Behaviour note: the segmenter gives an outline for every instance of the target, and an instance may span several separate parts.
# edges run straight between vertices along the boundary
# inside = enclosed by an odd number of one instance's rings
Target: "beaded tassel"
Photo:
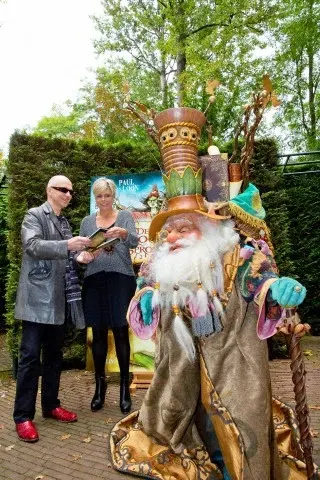
[[[212,293],[212,297],[214,308],[216,314],[219,318],[219,320],[224,318],[224,313],[223,306],[219,298],[218,299],[218,294],[216,290],[213,290]]]
[[[160,302],[160,286],[159,282],[156,282],[154,286],[154,290],[152,300],[152,309],[154,309],[159,306]]]
[[[173,299],[172,310],[174,314],[173,328],[175,333],[176,338],[180,345],[186,352],[190,361],[193,362],[196,356],[196,350],[194,344],[193,339],[189,331],[183,321],[181,317],[181,311],[179,307],[178,300],[178,295],[179,285],[174,285]]]
[[[178,300],[178,294],[179,286],[177,285],[175,285],[173,289],[172,302],[172,308],[173,312],[175,315],[179,315],[180,314],[180,310]]]
[[[202,282],[198,280],[197,287],[197,292],[196,296],[197,298],[198,316],[205,316],[207,312],[208,308],[208,300],[207,295],[202,286]]]

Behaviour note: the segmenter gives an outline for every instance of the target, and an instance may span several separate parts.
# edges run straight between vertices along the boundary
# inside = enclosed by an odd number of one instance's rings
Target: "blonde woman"
[[[98,211],[84,218],[81,224],[80,235],[89,236],[99,228],[108,229],[104,236],[108,239],[117,238],[121,240],[106,249],[100,249],[94,253],[83,252],[78,256],[77,261],[86,264],[82,294],[86,325],[92,327],[93,338],[92,349],[95,370],[96,388],[91,404],[91,411],[98,411],[103,407],[106,393],[105,367],[108,348],[108,330],[112,329],[114,337],[116,352],[120,370],[120,408],[123,413],[128,413],[131,409],[131,401],[129,387],[129,371],[130,349],[126,312],[130,301],[135,292],[136,285],[134,272],[130,255],[130,249],[136,247],[138,243],[138,238],[132,214],[125,210],[116,210],[113,205],[116,193],[116,186],[112,180],[103,177],[96,180],[93,185],[93,191]]]

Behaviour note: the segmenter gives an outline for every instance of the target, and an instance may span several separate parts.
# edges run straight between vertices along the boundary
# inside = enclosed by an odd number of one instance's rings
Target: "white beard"
[[[182,248],[174,251],[169,251],[170,245],[166,242],[156,247],[152,261],[150,274],[153,280],[159,283],[160,287],[159,292],[159,302],[161,306],[170,306],[174,303],[180,306],[185,306],[188,298],[192,298],[196,301],[195,297],[198,287],[198,283],[201,282],[202,288],[207,294],[211,294],[215,289],[221,296],[224,292],[223,259],[223,255],[237,244],[239,240],[239,236],[234,230],[232,222],[221,222],[217,224],[213,224],[204,218],[200,225],[202,233],[202,238],[198,239],[191,237],[184,240],[178,240],[177,244],[184,245]],[[179,287],[179,290],[174,290],[175,285]],[[205,301],[206,296],[203,296],[201,301]]]

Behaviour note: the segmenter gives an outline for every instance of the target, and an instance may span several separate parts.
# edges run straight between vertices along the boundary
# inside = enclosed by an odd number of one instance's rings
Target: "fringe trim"
[[[228,202],[228,206],[231,213],[234,217],[250,227],[259,230],[264,230],[265,234],[265,238],[268,244],[272,251],[274,250],[271,239],[271,233],[265,221],[257,218],[250,214],[246,212],[241,208],[232,202]],[[246,227],[243,224],[242,227]]]

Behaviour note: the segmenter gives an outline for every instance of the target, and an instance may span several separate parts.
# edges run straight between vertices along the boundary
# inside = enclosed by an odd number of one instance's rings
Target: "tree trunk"
[[[182,106],[184,105],[185,95],[185,87],[184,74],[186,67],[186,58],[185,47],[178,52],[177,57],[177,72],[176,76],[177,88],[177,100],[178,106]],[[180,46],[182,46],[182,43],[180,43]],[[183,48],[184,46],[184,41],[183,43]]]
[[[164,110],[168,108],[168,85],[166,73],[166,66],[165,61],[162,57],[162,63],[160,76],[161,94],[161,99],[162,107]]]

